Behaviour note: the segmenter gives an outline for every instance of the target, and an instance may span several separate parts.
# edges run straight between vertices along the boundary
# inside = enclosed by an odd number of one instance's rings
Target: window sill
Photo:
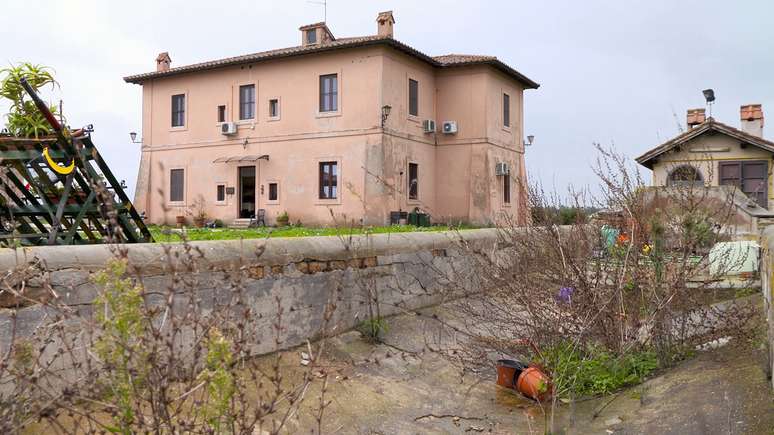
[[[512,133],[512,127],[506,126],[502,126],[502,130],[508,132],[508,133]]]
[[[167,201],[166,206],[171,208],[174,207],[184,207],[186,206],[186,202],[184,201]]]
[[[419,199],[407,199],[407,205],[417,205],[417,206],[422,204],[422,201]]]
[[[421,123],[420,117],[417,115],[408,115],[407,118],[407,120],[415,123]]]
[[[253,118],[249,119],[239,120],[235,122],[237,126],[238,125],[240,126],[243,125],[249,125],[257,123],[255,122],[257,121]]]
[[[187,131],[187,126],[182,126],[178,127],[172,127],[168,130],[171,132]]]
[[[214,205],[219,206],[226,206],[229,204],[225,201],[216,201],[215,200]]]
[[[341,116],[341,112],[339,111],[332,111],[330,112],[317,112],[316,117],[317,118],[323,118],[336,117]]]
[[[506,208],[511,208],[512,204],[510,203],[503,203],[502,202],[501,207]]]
[[[321,206],[336,205],[341,205],[341,200],[340,198],[332,199],[321,199],[317,198],[314,204],[315,205]]]
[[[267,122],[273,122],[280,121],[281,118],[278,116],[276,117],[271,117],[267,118]]]
[[[268,201],[268,200],[263,204],[266,206],[276,206],[280,205],[280,204],[279,200],[273,201]]]

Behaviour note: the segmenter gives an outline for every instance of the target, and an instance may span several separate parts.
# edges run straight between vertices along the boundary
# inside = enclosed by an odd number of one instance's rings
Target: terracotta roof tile
[[[199,63],[171,68],[164,71],[156,71],[128,76],[123,79],[129,83],[141,84],[146,80],[224,67],[287,57],[318,53],[347,48],[353,48],[377,45],[386,45],[438,67],[450,67],[477,64],[486,64],[500,70],[512,78],[521,82],[529,89],[537,89],[540,85],[499,60],[494,56],[460,55],[456,54],[432,57],[389,36],[372,35],[368,36],[340,38],[320,44],[283,48]]]

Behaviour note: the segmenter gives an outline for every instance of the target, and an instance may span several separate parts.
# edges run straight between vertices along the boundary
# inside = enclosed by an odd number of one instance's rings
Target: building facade
[[[719,122],[705,115],[705,109],[692,109],[687,112],[687,130],[681,134],[637,158],[637,162],[652,170],[652,185],[657,186],[665,186],[689,183],[707,186],[732,185],[736,187],[761,207],[770,210],[774,210],[772,163],[774,155],[774,142],[764,139],[763,135],[764,119],[761,104],[751,104],[740,107],[740,129]]]
[[[134,204],[151,223],[170,223],[194,209],[204,209],[208,217],[229,223],[263,213],[269,225],[280,215],[287,212],[291,222],[325,226],[344,221],[378,225],[388,224],[391,212],[418,209],[430,213],[434,222],[492,223],[500,219],[524,220],[524,203],[523,92],[539,85],[492,56],[453,55],[430,57],[394,39],[392,12],[378,14],[376,35],[351,38],[335,38],[324,22],[301,27],[301,46],[172,68],[169,54],[159,54],[156,71],[124,78],[143,87],[142,152]]]

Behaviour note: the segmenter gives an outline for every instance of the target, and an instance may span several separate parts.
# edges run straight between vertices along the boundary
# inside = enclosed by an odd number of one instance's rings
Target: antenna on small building
[[[712,118],[712,105],[715,100],[715,97],[714,90],[710,88],[711,89],[706,89],[702,91],[705,98],[709,113],[709,117]]]
[[[307,0],[307,3],[322,5],[324,8],[324,18],[323,22],[327,23],[327,0],[314,1],[312,0]]]

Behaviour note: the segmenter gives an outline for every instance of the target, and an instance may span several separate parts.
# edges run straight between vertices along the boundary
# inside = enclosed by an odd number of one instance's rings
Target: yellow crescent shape
[[[49,154],[47,146],[43,149],[43,154],[50,168],[56,172],[63,175],[67,175],[71,173],[74,169],[74,158],[68,166],[62,167],[52,160]]]

